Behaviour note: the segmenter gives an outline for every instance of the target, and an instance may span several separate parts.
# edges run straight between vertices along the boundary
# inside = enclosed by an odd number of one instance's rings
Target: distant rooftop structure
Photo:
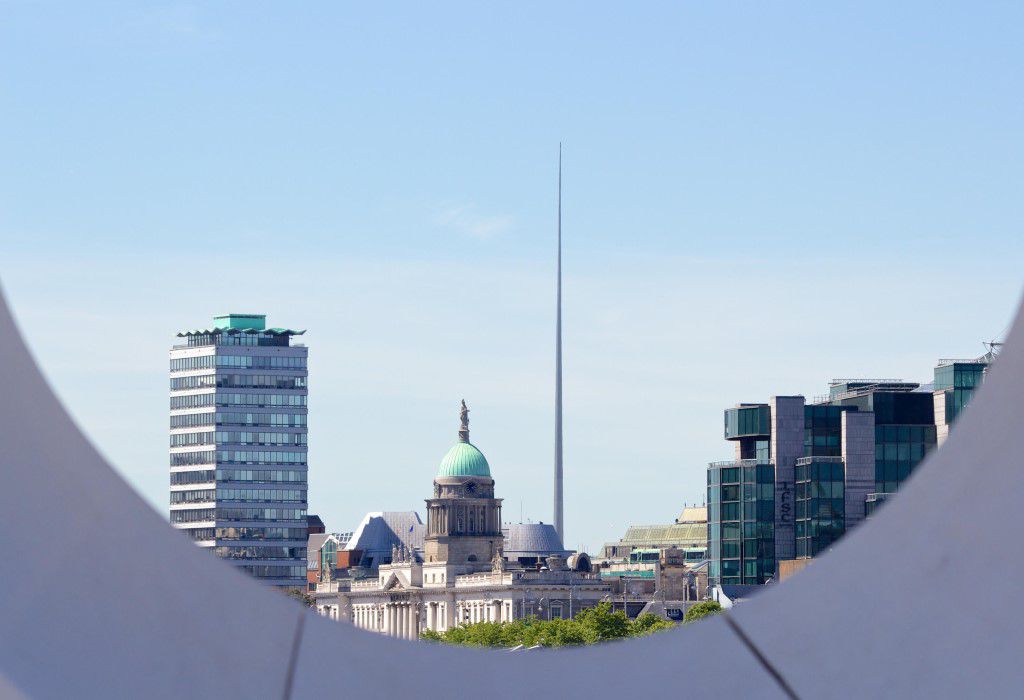
[[[624,536],[617,542],[605,543],[602,552],[602,558],[613,559],[627,557],[635,550],[652,550],[676,548],[686,551],[688,560],[699,560],[704,558],[699,554],[707,549],[707,507],[686,507],[675,523],[664,525],[637,525],[629,526]]]
[[[909,382],[899,379],[861,379],[845,378],[843,379],[834,379],[829,382],[829,395],[827,399],[833,401],[862,395],[878,391],[897,392],[911,392],[920,389],[920,382]]]
[[[257,314],[229,313],[213,317],[213,327],[204,329],[195,329],[179,332],[176,336],[183,337],[205,335],[240,334],[276,336],[284,336],[303,335],[306,330],[296,330],[284,328],[266,328],[266,314]]]
[[[621,541],[639,547],[676,546],[680,547],[703,546],[707,539],[707,529],[706,522],[676,523],[669,525],[638,525],[630,526]]]
[[[503,554],[508,559],[533,558],[545,558],[552,555],[569,556],[572,552],[565,549],[553,525],[542,523],[520,523],[509,525],[504,531],[504,547]]]
[[[392,547],[404,547],[411,550],[422,550],[426,528],[416,511],[400,511],[398,512],[371,512],[366,514],[345,546],[345,550],[359,550],[362,554],[361,565],[372,568],[391,561]]]
[[[234,313],[214,317],[214,326],[219,329],[254,330],[264,330],[266,327],[266,315],[262,314],[242,314]]]
[[[697,523],[706,524],[707,520],[707,506],[686,506],[676,520],[676,524],[684,524]]]
[[[326,532],[326,527],[319,515],[313,514],[307,514],[306,521],[307,519],[307,529],[310,535],[315,534],[321,534]]]

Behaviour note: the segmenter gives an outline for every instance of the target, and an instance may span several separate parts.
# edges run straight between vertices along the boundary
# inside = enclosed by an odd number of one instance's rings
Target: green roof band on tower
[[[438,473],[438,477],[456,477],[473,476],[490,478],[489,464],[481,451],[469,442],[469,411],[463,399],[460,409],[460,429],[458,434],[459,440],[446,454],[441,462]]]
[[[229,313],[213,317],[213,328],[195,329],[179,332],[177,337],[222,334],[272,335],[276,336],[287,335],[303,335],[306,330],[297,330],[286,328],[266,328],[266,315],[260,314]]]
[[[214,328],[221,329],[254,330],[264,330],[266,327],[266,315],[262,314],[246,314],[231,313],[223,315],[214,316]]]

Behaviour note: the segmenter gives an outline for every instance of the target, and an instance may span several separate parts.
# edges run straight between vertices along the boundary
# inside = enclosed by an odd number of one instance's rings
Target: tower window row
[[[223,444],[228,443],[234,444],[280,446],[307,444],[307,435],[302,433],[253,432],[238,431],[212,431],[204,432],[177,434],[171,435],[169,439],[170,447]]]
[[[202,413],[171,415],[170,420],[170,428],[198,427],[218,425],[232,425],[262,427],[305,427],[307,423],[307,415],[299,413],[293,414],[273,413],[208,412]]]
[[[170,372],[185,371],[202,369],[227,368],[254,369],[307,369],[307,358],[303,356],[272,356],[250,355],[204,355],[196,357],[174,358],[170,359]]]

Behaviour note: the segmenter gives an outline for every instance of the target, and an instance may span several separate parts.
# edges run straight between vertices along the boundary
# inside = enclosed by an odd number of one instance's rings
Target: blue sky
[[[566,544],[596,547],[634,523],[671,521],[684,503],[702,499],[705,462],[731,455],[721,436],[721,409],[774,394],[822,394],[831,376],[890,376],[928,380],[935,358],[976,355],[1009,321],[1021,289],[1024,153],[1020,3],[677,3],[447,4],[91,3],[2,2],[0,17],[0,281],[52,383],[98,446],[158,510],[166,507],[166,352],[178,329],[199,326],[221,311],[266,312],[274,325],[307,328],[311,357],[310,506],[336,530],[351,529],[366,510],[422,508],[436,465],[455,436],[459,398],[471,404],[474,439],[491,461],[507,520],[551,518],[553,250],[557,143],[565,142]]]

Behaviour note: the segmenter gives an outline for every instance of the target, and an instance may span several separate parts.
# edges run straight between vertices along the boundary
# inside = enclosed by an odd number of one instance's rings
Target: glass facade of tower
[[[854,407],[858,410],[873,412],[875,423],[875,492],[880,493],[894,493],[936,444],[936,429],[932,395],[927,392],[918,391],[919,385],[907,383],[903,391],[861,389],[852,396],[838,399],[837,403],[847,407]]]
[[[839,457],[805,457],[797,460],[795,470],[795,530],[797,558],[806,558],[815,556],[829,547],[845,533],[845,477],[843,460]]]
[[[773,575],[775,570],[774,526],[775,509],[774,500],[774,467],[770,464],[759,464],[755,458],[735,461],[711,463],[708,468],[708,542],[709,580],[714,583],[729,584],[761,584]]]
[[[988,363],[983,361],[948,361],[936,367],[934,371],[934,391],[944,393],[945,409],[945,423],[952,425],[963,409],[969,402],[975,390],[983,380]]]
[[[804,457],[819,456],[836,457],[841,456],[841,420],[842,412],[846,410],[857,410],[846,407],[823,404],[805,405],[804,448]]]
[[[828,548],[894,494],[933,448],[940,444],[945,432],[969,402],[991,362],[992,354],[976,360],[943,360],[935,370],[935,385],[931,391],[917,383],[890,379],[856,379],[831,381],[828,395],[803,408],[803,421],[788,408],[773,416],[781,398],[789,406],[803,397],[777,397],[770,403],[743,403],[724,411],[724,438],[734,443],[736,461],[710,463],[707,476],[709,583],[714,584],[762,583],[775,573],[776,559],[812,558]],[[793,493],[792,520],[787,507],[787,493]],[[771,508],[779,506],[772,519]]]
[[[267,583],[280,586],[306,586],[307,500],[307,347],[291,342],[301,331],[266,328],[264,316],[235,314],[214,318],[214,328],[179,333],[184,342],[171,348],[170,362],[170,521],[197,543]]]

